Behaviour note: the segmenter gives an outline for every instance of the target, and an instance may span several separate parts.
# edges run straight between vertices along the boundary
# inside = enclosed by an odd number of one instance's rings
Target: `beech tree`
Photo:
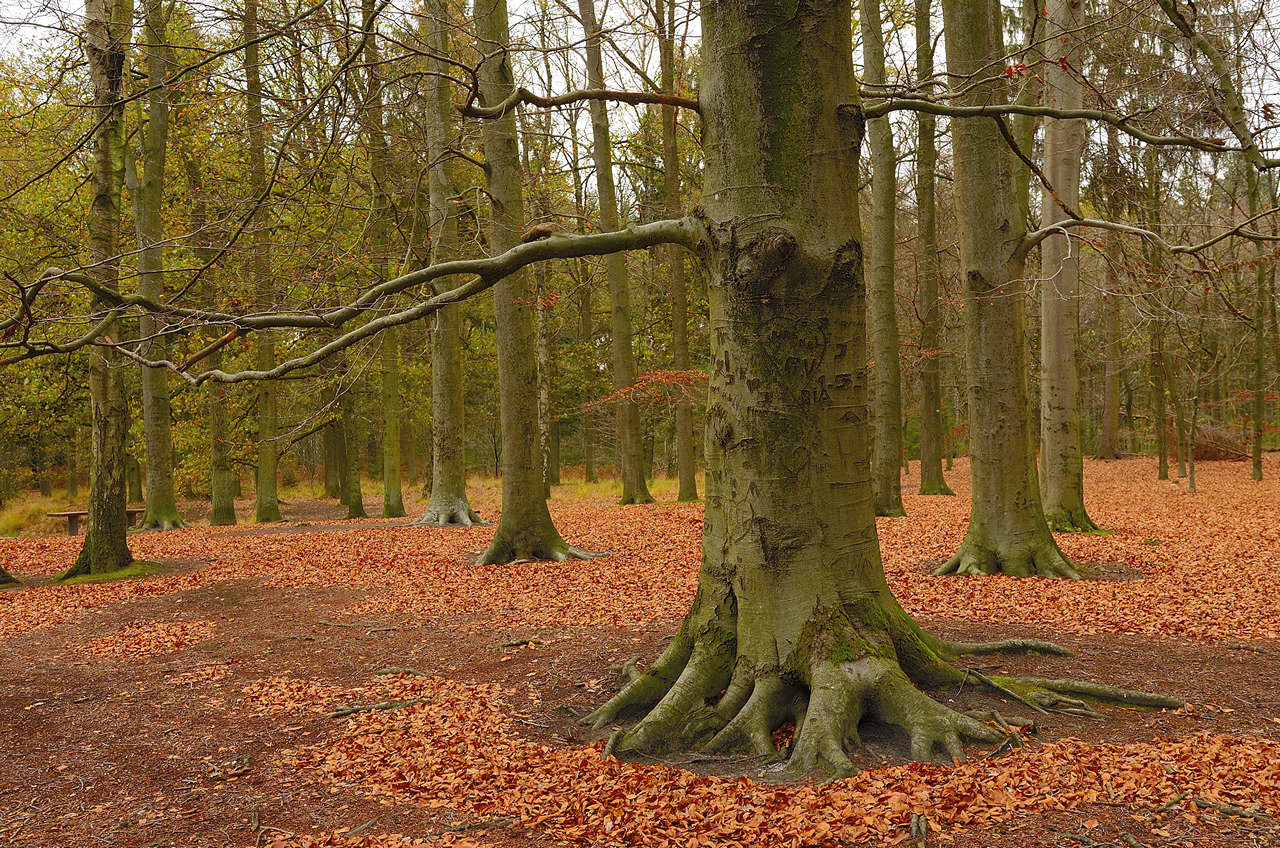
[[[453,303],[435,313],[432,334],[432,477],[427,509],[412,523],[431,526],[487,524],[473,511],[466,493],[466,481],[461,322],[461,306]],[[429,162],[428,181],[428,217],[432,262],[446,261],[459,250],[457,193],[452,172],[452,159],[448,154],[452,109],[447,71],[442,58],[450,53],[444,0],[429,0],[426,6],[425,35],[429,75],[423,113]]]
[[[1041,322],[1040,467],[1045,516],[1051,529],[1062,531],[1094,531],[1098,529],[1085,509],[1081,434],[1080,361],[1081,244],[1065,232],[1050,233],[1041,244],[1040,318]],[[1079,110],[1083,105],[1084,44],[1080,33],[1086,21],[1078,0],[1049,0],[1044,11],[1044,43],[1056,53],[1044,66],[1046,101],[1065,110]],[[1046,178],[1041,195],[1041,225],[1048,229],[1069,217],[1079,205],[1081,168],[1086,128],[1083,118],[1047,118],[1044,133],[1044,170]]]
[[[637,724],[611,739],[610,752],[696,746],[715,751],[738,746],[773,755],[772,731],[789,719],[797,726],[787,768],[847,773],[860,722],[871,717],[905,730],[916,758],[961,754],[964,738],[997,741],[1004,732],[932,700],[917,685],[957,686],[972,678],[1040,707],[1083,708],[1073,693],[1159,706],[1178,702],[1101,686],[977,675],[952,664],[962,652],[1056,648],[1036,641],[959,646],[929,635],[902,608],[889,591],[876,538],[867,411],[866,287],[856,182],[866,117],[853,74],[850,3],[815,0],[799,7],[788,3],[708,3],[703,11],[702,83],[697,104],[670,96],[587,91],[540,99],[516,87],[507,61],[506,5],[496,2],[478,21],[479,40],[490,49],[478,71],[477,101],[465,108],[484,122],[485,169],[492,212],[489,258],[438,262],[365,289],[338,306],[246,314],[157,303],[88,281],[103,302],[122,313],[138,309],[254,332],[289,327],[297,336],[332,329],[341,335],[265,369],[198,373],[166,363],[192,382],[272,379],[314,365],[361,340],[492,288],[497,316],[504,439],[503,517],[486,562],[529,556],[559,559],[573,554],[550,523],[535,460],[536,428],[532,422],[529,287],[520,270],[535,262],[679,244],[695,252],[709,273],[711,360],[707,417],[707,492],[699,587],[689,612],[662,657],[589,717],[603,727],[631,706],[646,710]],[[999,3],[946,3],[951,72],[964,82],[956,113],[955,155],[970,329],[971,405],[986,404],[984,426],[1002,413],[1011,424],[974,450],[984,474],[1006,458],[1015,487],[1002,493],[1013,511],[1034,498],[1029,531],[1009,524],[975,530],[995,509],[988,503],[970,528],[968,564],[998,559],[1040,569],[1040,538],[1051,540],[1039,509],[1026,396],[1021,282],[1027,251],[1050,233],[1027,233],[1014,210],[1012,165],[1000,119],[1014,109],[1002,85]],[[554,234],[521,244],[521,196],[513,110],[519,102],[539,106],[604,98],[677,105],[701,112],[706,168],[703,204],[684,217],[593,235]],[[982,549],[987,539],[1013,544],[1013,561]],[[465,281],[450,290],[426,293],[425,286],[456,275]],[[393,296],[418,291],[414,304],[393,309]],[[911,105],[924,111],[937,106],[925,97]]]

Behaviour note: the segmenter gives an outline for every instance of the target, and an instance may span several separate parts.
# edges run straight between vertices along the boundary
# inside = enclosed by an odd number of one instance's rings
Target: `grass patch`
[[[127,566],[112,572],[82,575],[62,580],[54,577],[54,581],[65,585],[73,585],[109,582],[153,576],[159,572],[161,565],[152,561],[136,560]]]

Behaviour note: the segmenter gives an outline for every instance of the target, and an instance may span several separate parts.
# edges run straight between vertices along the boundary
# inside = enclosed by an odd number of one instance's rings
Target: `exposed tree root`
[[[805,642],[766,663],[743,655],[736,604],[731,591],[716,600],[701,592],[669,647],[650,668],[630,679],[615,696],[583,720],[601,729],[633,708],[649,708],[637,724],[612,735],[606,755],[694,748],[709,753],[744,751],[786,762],[776,767],[776,777],[797,778],[819,771],[840,777],[854,770],[848,751],[860,745],[859,724],[867,720],[901,728],[907,734],[912,759],[929,760],[938,755],[961,760],[965,739],[1011,747],[1022,743],[1017,730],[1032,723],[1026,719],[957,713],[932,699],[916,686],[960,685],[969,677],[1035,710],[1101,716],[1080,698],[1132,706],[1177,707],[1178,699],[1078,681],[986,676],[956,667],[948,661],[964,654],[1013,652],[1070,653],[1053,643],[1023,639],[967,644],[948,643],[926,634],[896,603],[887,609],[875,602],[855,602],[835,610],[817,611],[804,632]],[[772,732],[788,721],[796,728],[790,749],[776,752]]]
[[[1093,533],[1100,532],[1101,528],[1090,518],[1082,506],[1077,509],[1068,509],[1064,508],[1052,511],[1046,511],[1045,518],[1050,529],[1055,532],[1078,533]]]
[[[175,517],[173,518],[155,518],[144,520],[138,529],[141,531],[163,531],[186,528],[185,523],[179,518]]]
[[[480,517],[470,506],[466,498],[444,498],[437,496],[431,499],[425,512],[406,526],[470,527],[475,526],[488,526],[492,523]]]
[[[935,576],[955,575],[960,576],[979,576],[1000,573],[1011,576],[1080,579],[1081,575],[1067,557],[1063,555],[1050,536],[1048,543],[1024,547],[1020,550],[1003,552],[975,543],[968,538],[963,542],[959,551],[933,572]]]
[[[476,565],[492,565],[518,563],[534,561],[566,562],[570,560],[584,560],[609,556],[609,552],[592,552],[572,547],[558,538],[553,542],[539,541],[535,543],[518,544],[512,541],[503,542],[495,538],[494,541],[481,557]]]

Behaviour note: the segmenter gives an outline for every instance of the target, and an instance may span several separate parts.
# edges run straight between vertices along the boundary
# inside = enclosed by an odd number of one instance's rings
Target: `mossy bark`
[[[817,767],[840,774],[852,768],[844,746],[857,743],[858,723],[871,715],[906,728],[915,754],[923,759],[937,747],[957,756],[962,736],[994,740],[999,734],[928,699],[911,682],[943,682],[959,675],[889,594],[878,549],[869,465],[865,299],[856,194],[858,151],[863,129],[850,53],[850,4],[824,0],[797,8],[787,3],[709,4],[704,7],[704,77],[700,95],[705,128],[707,236],[701,250],[710,271],[711,366],[706,441],[706,511],[699,589],[691,609],[663,657],[589,718],[601,726],[632,705],[651,706],[639,723],[613,741],[613,751],[661,749],[668,746],[744,747],[772,755],[771,731],[788,719],[798,726],[788,766],[801,774]]]
[[[1052,531],[1093,532],[1099,529],[1089,516],[1084,505],[1083,446],[1081,442],[1080,347],[1080,247],[1064,232],[1056,232],[1041,242],[1041,369],[1040,472],[1045,519]],[[1046,119],[1044,134],[1044,168],[1050,187],[1043,187],[1041,202],[1041,225],[1047,228],[1068,219],[1063,206],[1073,210],[1079,206],[1081,165],[1086,129],[1082,119]],[[1057,62],[1047,64],[1044,73],[1047,95],[1060,109],[1082,109],[1084,48],[1079,33],[1085,21],[1079,5],[1068,0],[1050,0],[1043,15],[1046,38],[1058,48]]]
[[[482,563],[499,563],[526,559],[563,560],[579,554],[562,539],[551,519],[546,501],[538,443],[533,307],[533,293],[528,274],[522,270],[505,277],[494,286],[494,301],[502,442],[502,511],[493,541],[482,556]],[[519,244],[524,222],[522,175],[514,113],[484,122],[482,129],[488,195],[491,205],[488,246],[494,255]],[[484,103],[500,102],[514,89],[514,78],[509,58],[505,54],[491,58],[480,67],[480,90]],[[477,19],[477,35],[492,45],[507,45],[510,41],[505,0],[494,0]]]
[[[1044,516],[1037,473],[1027,378],[1025,251],[1025,226],[1016,201],[1013,157],[996,120],[960,120],[953,125],[961,267],[965,288],[965,330],[973,501],[968,531],[960,549],[937,573],[1080,576],[1056,545]],[[1008,95],[1003,81],[987,73],[992,59],[1003,62],[1002,11],[996,0],[966,3],[943,0],[949,71],[986,80],[966,88],[965,103],[996,102]]]
[[[920,260],[919,265],[917,306],[920,323],[919,372],[920,389],[920,495],[954,495],[943,475],[942,458],[945,439],[942,410],[943,405],[940,374],[941,358],[942,313],[939,292],[941,275],[937,244],[935,185],[937,152],[936,145],[936,118],[923,112],[918,114],[916,192]],[[930,23],[931,15],[930,0],[915,0],[916,20],[917,70],[919,79],[930,79],[933,74],[933,45]]]
[[[121,188],[124,175],[123,82],[127,74],[127,52],[131,34],[133,6],[126,0],[91,0],[85,4],[85,43],[98,125],[93,152],[92,183],[93,193],[87,225],[87,246],[91,273],[107,288],[119,290],[118,248]],[[133,560],[126,540],[126,444],[129,421],[123,359],[107,341],[117,335],[113,326],[103,330],[103,343],[90,348],[88,369],[91,433],[88,517],[84,544],[74,564],[61,578],[111,572],[128,566]],[[96,302],[94,308],[107,309],[106,303]]]

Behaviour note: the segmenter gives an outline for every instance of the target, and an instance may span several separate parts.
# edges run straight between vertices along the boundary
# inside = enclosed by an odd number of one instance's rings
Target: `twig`
[[[367,830],[379,821],[386,814],[380,814],[367,822],[354,828],[347,832],[346,836],[354,836]]]
[[[388,711],[425,703],[427,699],[421,698],[409,699],[411,700],[381,702],[377,704],[344,706],[337,709],[327,717],[331,719],[348,716],[359,712],[370,711]]]
[[[1120,837],[1123,842],[1131,848],[1146,848],[1144,845],[1128,832],[1123,832]]]
[[[1244,809],[1233,805],[1217,803],[1201,798],[1194,798],[1193,803],[1202,809],[1213,809],[1226,814],[1272,824],[1277,824],[1276,820],[1260,811]]]
[[[1180,790],[1173,798],[1154,809],[1154,813],[1162,813],[1178,805],[1187,794],[1188,794],[1186,790]]]

